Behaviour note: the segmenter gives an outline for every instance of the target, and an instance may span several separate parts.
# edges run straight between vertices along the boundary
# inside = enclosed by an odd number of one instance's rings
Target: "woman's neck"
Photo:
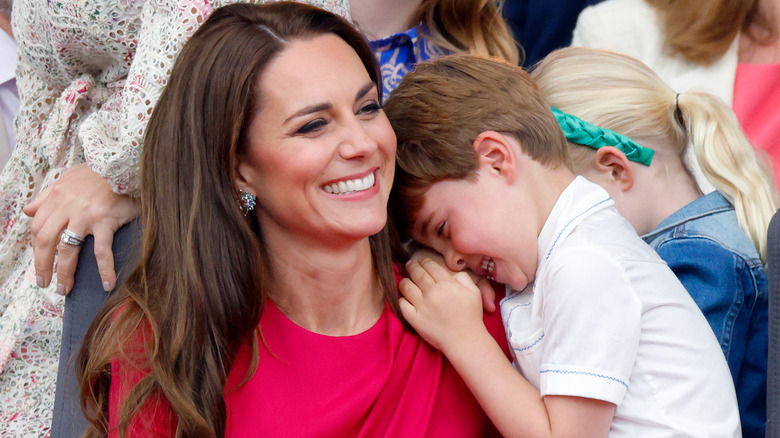
[[[283,313],[296,324],[310,331],[331,336],[347,336],[363,332],[375,324],[384,309],[384,297],[375,272],[368,237],[351,244],[337,248],[316,247],[289,236],[277,242],[265,237],[270,261],[271,274],[269,296]]]
[[[350,6],[352,19],[364,35],[370,40],[380,39],[409,29],[414,26],[413,17],[422,0],[350,0]]]

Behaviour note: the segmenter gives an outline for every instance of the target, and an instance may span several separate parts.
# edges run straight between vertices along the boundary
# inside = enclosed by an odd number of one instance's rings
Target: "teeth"
[[[344,195],[369,189],[374,186],[375,180],[374,173],[372,172],[367,175],[366,177],[362,178],[339,182],[324,186],[323,188],[327,193],[339,195]]]
[[[489,274],[492,275],[494,272],[495,264],[492,258],[486,256],[485,258],[484,256],[482,263],[481,268]]]

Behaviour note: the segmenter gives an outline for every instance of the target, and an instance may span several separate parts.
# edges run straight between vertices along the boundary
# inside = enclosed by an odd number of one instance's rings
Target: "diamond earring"
[[[252,193],[241,190],[240,193],[241,193],[240,197],[241,203],[245,212],[245,214],[255,209],[256,203],[256,197]]]

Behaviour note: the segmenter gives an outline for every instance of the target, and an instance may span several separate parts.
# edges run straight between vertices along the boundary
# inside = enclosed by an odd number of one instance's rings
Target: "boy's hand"
[[[486,331],[482,318],[482,294],[466,272],[462,272],[453,274],[435,261],[426,258],[419,262],[414,259],[407,264],[407,271],[411,277],[402,280],[399,288],[404,297],[400,299],[400,308],[404,317],[426,341],[447,355],[452,350],[469,338]]]
[[[483,306],[483,310],[487,313],[493,313],[496,309],[496,293],[492,283],[488,279],[480,277],[471,271],[461,271],[466,272],[479,289],[482,296]],[[457,272],[450,270],[446,265],[443,256],[434,250],[424,246],[417,246],[410,256],[410,261],[415,261],[420,263],[425,259],[430,259],[437,263],[454,276]]]

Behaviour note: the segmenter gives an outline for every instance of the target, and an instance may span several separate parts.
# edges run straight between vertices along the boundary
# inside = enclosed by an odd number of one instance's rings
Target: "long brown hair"
[[[727,51],[739,32],[746,32],[748,36],[759,44],[766,44],[776,36],[777,30],[775,25],[759,7],[759,0],[646,0],[661,16],[668,45],[672,55],[680,55],[690,61],[707,65],[713,63]]]
[[[415,23],[422,23],[428,30],[432,41],[437,45],[451,52],[459,52],[477,55],[502,58],[514,64],[519,64],[521,56],[518,46],[500,12],[500,7],[502,3],[495,0],[422,0],[411,20]]]
[[[118,426],[121,437],[138,418],[139,407],[159,396],[169,402],[178,420],[177,437],[223,437],[227,421],[223,389],[235,355],[242,343],[253,342],[253,362],[256,369],[259,323],[267,295],[268,261],[254,215],[242,213],[235,181],[236,158],[247,146],[247,125],[263,104],[258,79],[268,65],[285,49],[287,41],[335,33],[355,50],[381,93],[380,73],[374,56],[362,37],[348,22],[326,11],[298,3],[284,2],[261,5],[236,4],[216,10],[183,48],[148,125],[141,165],[142,251],[139,265],[121,289],[111,297],[90,328],[78,357],[82,406],[91,426],[86,436],[106,436],[108,429],[108,402],[112,359],[141,369],[143,377],[129,392],[120,409]],[[394,239],[392,229],[388,226],[370,239],[375,268],[388,302],[397,310],[391,255]]]

